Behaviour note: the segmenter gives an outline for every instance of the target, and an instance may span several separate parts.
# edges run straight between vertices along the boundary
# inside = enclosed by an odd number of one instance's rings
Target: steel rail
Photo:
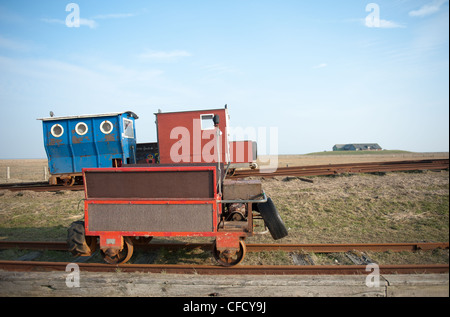
[[[128,264],[114,265],[94,263],[77,263],[81,271],[94,272],[138,272],[155,273],[178,274],[228,275],[336,275],[368,274],[367,265],[317,265],[297,266],[293,265],[273,266],[243,266],[227,267],[204,265],[165,265],[143,264]],[[428,264],[426,265],[380,265],[379,270],[380,274],[422,274],[449,273],[449,264]],[[8,271],[65,271],[69,262],[49,262],[27,261],[0,261],[0,269]]]
[[[262,169],[250,170],[237,170],[233,176],[226,176],[229,178],[241,178],[253,176],[264,177],[287,176],[316,176],[335,175],[345,173],[365,173],[388,172],[404,171],[427,170],[440,170],[449,168],[449,159],[430,159],[426,160],[394,161],[379,162],[357,163],[318,165],[289,167],[276,168],[276,171],[266,172]],[[46,185],[42,183],[7,184],[0,184],[0,190],[4,189],[12,191],[21,191],[25,190],[40,191],[59,191],[63,190],[80,191],[85,189],[83,185],[66,186],[60,185]]]
[[[27,190],[39,192],[53,192],[66,190],[75,191],[80,191],[84,190],[84,186],[82,185],[67,186],[61,185],[53,185],[37,183],[35,184],[29,183],[27,184],[0,184],[0,190],[5,189],[3,190],[8,190],[14,192]]]
[[[316,176],[333,175],[345,173],[366,173],[387,172],[404,171],[427,170],[440,170],[449,168],[449,159],[437,159],[433,160],[399,161],[376,162],[360,163],[336,164],[286,167],[281,167],[269,172],[265,172],[264,168],[253,170],[248,169],[235,171],[234,175],[227,177],[232,178],[240,178],[252,176],[268,177],[283,176]]]
[[[322,253],[326,253],[355,251],[371,251],[380,252],[391,251],[395,252],[408,251],[412,252],[422,250],[424,251],[438,249],[449,249],[449,242],[420,242],[416,243],[365,243],[343,244],[276,244],[272,243],[260,244],[246,244],[247,252],[274,251],[282,251],[289,252],[300,251]],[[0,249],[16,249],[68,251],[66,242],[44,241],[37,242],[35,241],[0,241]],[[172,243],[156,242],[145,245],[136,244],[134,248],[144,250],[153,250],[162,248],[171,249],[197,249],[195,248],[212,249],[212,243]]]

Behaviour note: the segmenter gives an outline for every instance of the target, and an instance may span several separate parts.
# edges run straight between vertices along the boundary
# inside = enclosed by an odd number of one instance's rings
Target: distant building
[[[369,150],[378,151],[383,149],[376,143],[364,143],[360,144],[353,143],[351,144],[337,144],[333,146],[333,151],[367,151]]]

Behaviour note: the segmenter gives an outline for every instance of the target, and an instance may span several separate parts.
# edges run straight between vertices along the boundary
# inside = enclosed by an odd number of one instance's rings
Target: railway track
[[[55,192],[64,190],[79,191],[85,190],[83,185],[66,186],[62,185],[50,185],[47,183],[39,182],[37,183],[24,183],[4,184],[0,184],[0,190],[4,189],[5,190],[13,191],[13,192],[27,190],[39,192]]]
[[[449,249],[449,242],[420,242],[418,243],[373,243],[365,244],[361,243],[353,244],[277,244],[273,243],[259,244],[246,244],[247,252],[274,251],[282,251],[289,252],[300,251],[320,253],[345,252],[354,250],[363,252],[368,251],[383,252],[387,251],[398,252],[412,252],[421,250],[426,251],[437,249]],[[66,242],[54,241],[0,241],[0,249],[16,249],[39,250],[67,251],[67,246]],[[137,244],[135,248],[142,250],[154,250],[163,248],[168,249],[194,249],[198,248],[207,249],[212,249],[212,243],[169,243],[157,242],[144,245]]]
[[[369,163],[360,163],[338,164],[305,166],[287,167],[278,168],[276,171],[264,172],[264,169],[260,169],[252,170],[248,169],[235,171],[231,178],[241,178],[253,176],[262,177],[289,176],[315,176],[336,175],[346,173],[374,173],[387,172],[406,171],[429,170],[441,170],[449,168],[449,159],[435,159],[431,160],[420,160],[398,161],[379,162]]]
[[[315,176],[336,175],[346,173],[374,173],[385,172],[406,171],[429,170],[441,170],[449,168],[449,159],[435,159],[431,160],[395,161],[368,163],[359,163],[339,164],[321,165],[305,166],[287,167],[279,168],[275,171],[268,172],[264,172],[264,169],[258,169],[254,170],[248,169],[235,171],[235,173],[228,178],[242,178],[254,176],[259,177],[294,176],[300,177],[303,176]],[[49,185],[48,183],[40,182],[38,183],[27,183],[5,184],[0,184],[0,190],[4,189],[12,191],[21,191],[25,190],[38,191],[58,191],[65,190],[80,191],[85,189],[83,185],[66,186],[62,185]]]
[[[300,266],[292,265],[240,265],[232,267],[226,267],[206,265],[166,265],[144,264],[130,264],[114,265],[95,263],[77,263],[81,271],[94,272],[137,272],[154,273],[177,274],[229,275],[338,275],[368,274],[367,265],[304,265]],[[440,274],[449,272],[449,264],[435,264],[415,265],[379,265],[379,274]],[[0,261],[0,269],[8,271],[64,271],[69,263],[67,262],[48,262],[26,261]]]
[[[113,265],[97,263],[77,263],[81,270],[96,272],[115,272],[119,270],[125,272],[142,272],[184,274],[244,274],[255,275],[266,274],[275,275],[279,274],[283,275],[304,274],[308,275],[335,274],[343,275],[352,274],[367,274],[366,265],[316,265],[250,266],[240,265],[228,268],[218,266],[198,265],[167,265],[145,264],[131,264]],[[247,244],[247,251],[250,252],[282,250],[287,252],[298,251],[322,253],[357,251],[410,251],[442,249],[449,249],[449,242],[444,243],[394,243],[372,244]],[[0,261],[0,269],[10,271],[64,271],[68,263],[64,262],[18,261]],[[449,264],[428,264],[426,265],[379,265],[380,274],[449,273]],[[35,242],[1,241],[0,249],[11,249],[48,250],[67,251],[66,242]],[[210,249],[212,245],[208,243],[152,243],[147,245],[135,246],[140,249],[156,249],[160,248],[177,249],[185,248],[189,249],[198,248]]]

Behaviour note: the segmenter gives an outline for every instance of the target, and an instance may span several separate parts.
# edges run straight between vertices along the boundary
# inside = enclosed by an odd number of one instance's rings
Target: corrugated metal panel
[[[213,204],[179,204],[175,205],[157,204],[141,204],[137,205],[121,204],[90,204],[88,216],[89,231],[122,231],[145,232],[213,232]]]
[[[170,199],[182,198],[187,199],[214,199],[215,189],[214,170],[182,171],[171,170],[163,171],[165,170],[146,171],[141,168],[125,169],[115,169],[107,171],[85,170],[85,179],[87,198],[91,199],[100,198],[134,198],[157,199],[165,198]]]
[[[67,117],[61,118],[49,118],[52,120],[43,120],[43,125],[44,143],[49,163],[50,174],[60,174],[81,173],[82,168],[101,167],[113,167],[113,160],[117,159],[121,160],[124,164],[128,162],[134,163],[136,143],[134,124],[134,117],[125,112],[114,115],[108,114],[100,115]]]

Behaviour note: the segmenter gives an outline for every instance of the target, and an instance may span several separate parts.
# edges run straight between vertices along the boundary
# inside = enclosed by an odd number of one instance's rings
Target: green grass
[[[389,173],[385,176],[367,175],[347,176],[334,178],[326,177],[315,177],[313,185],[299,180],[284,182],[280,180],[268,180],[264,183],[266,192],[273,200],[290,232],[288,237],[283,239],[287,242],[306,243],[345,243],[350,241],[357,243],[435,241],[449,241],[449,199],[448,172],[437,173],[427,172],[422,174]]]

